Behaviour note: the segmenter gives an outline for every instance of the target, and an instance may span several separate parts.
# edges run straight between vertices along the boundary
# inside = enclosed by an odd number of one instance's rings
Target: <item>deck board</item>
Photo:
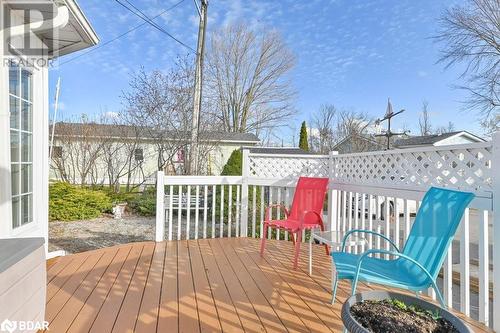
[[[346,281],[340,282],[335,305],[330,304],[331,264],[322,247],[314,246],[313,257],[313,275],[309,276],[307,258],[308,246],[302,246],[298,270],[294,270],[291,263],[293,250],[292,243],[284,241],[268,241],[265,256],[259,257],[259,240],[246,238],[223,238],[164,242],[158,243],[150,242],[134,243],[62,257],[50,262],[50,267],[47,272],[47,302],[46,317],[50,321],[49,332],[137,332],[141,333],[168,332],[343,332],[340,311],[343,302],[350,294],[350,284]],[[476,332],[493,332],[480,324],[466,319]],[[385,289],[381,286],[360,284],[359,290]]]
[[[218,258],[223,276],[234,301],[237,306],[237,310],[244,329],[248,331],[259,331],[265,327],[268,331],[283,332],[286,327],[280,321],[276,320],[276,313],[251,277],[246,273],[244,264],[236,256],[227,255],[228,252],[226,248],[226,254],[220,251],[217,240],[211,240],[212,245],[215,249],[214,254],[219,254]],[[255,315],[259,319],[253,319]],[[254,328],[253,325],[259,325]]]
[[[123,300],[128,290],[131,279],[144,246],[144,244],[141,243],[137,244],[133,244],[131,250],[127,259],[109,292],[106,296],[103,304],[95,318],[93,318],[89,332],[96,333],[104,333],[111,332],[117,317],[120,311]],[[86,332],[75,326],[72,331],[75,332]]]
[[[153,243],[147,243],[144,247],[129,285],[114,326],[112,332],[133,332],[135,328],[136,322],[139,315],[139,311],[144,292],[149,271],[155,247]],[[144,311],[149,311],[149,308]]]
[[[93,290],[90,296],[88,297],[83,306],[76,315],[66,332],[88,332],[105,301],[122,268],[127,261],[127,258],[131,252],[131,248],[119,248],[117,254],[101,279]],[[70,318],[59,316],[57,320],[68,324]]]
[[[177,242],[169,242],[166,244],[163,275],[163,280],[160,297],[160,305],[158,314],[157,327],[157,332],[166,332],[170,330],[175,333],[178,329],[178,313],[179,309],[178,304],[178,282],[177,269]]]
[[[82,280],[78,281],[79,285],[73,294],[65,292],[65,298],[60,300],[65,302],[63,307],[53,304],[57,296],[50,301],[46,313],[46,320],[51,323],[51,329],[56,332],[67,330],[81,309],[85,304],[88,298],[106,270],[110,265],[114,257],[115,257],[119,249],[111,249],[103,254],[97,263]],[[58,312],[56,311],[62,309]]]
[[[206,273],[201,256],[200,250],[197,242],[189,242],[189,255],[191,262],[194,286],[199,318],[200,324],[200,328],[202,332],[221,331],[220,317],[214,302],[210,284],[207,278]]]
[[[260,321],[254,312],[251,304],[233,272],[229,275],[223,276],[222,271],[218,268],[215,257],[209,244],[208,240],[200,240],[198,243],[201,253],[204,265],[211,288],[218,314],[221,326],[224,331],[239,332],[243,332],[244,328],[248,328],[254,325],[260,325]],[[234,304],[240,304],[238,311]]]
[[[188,241],[180,241],[177,243],[178,247],[178,268],[177,275],[178,273],[179,311],[179,332],[200,332],[200,325],[193,281],[192,270],[189,256]]]
[[[161,292],[163,277],[163,272],[166,247],[166,243],[158,243],[154,248],[152,259],[141,303],[136,322],[135,329],[137,331],[148,333],[152,332],[156,332]]]
[[[274,251],[274,247],[268,250],[271,255],[265,256],[265,260],[268,266],[272,269],[296,292],[297,296],[302,298],[313,312],[320,318],[322,322],[332,330],[336,332],[342,330],[342,325],[339,325],[340,316],[339,312],[335,312],[331,306],[331,293],[320,287],[311,277],[300,270],[294,270],[292,266],[286,264],[289,259],[283,252]],[[243,240],[247,247],[245,247],[249,253],[257,254],[252,247],[254,242]]]

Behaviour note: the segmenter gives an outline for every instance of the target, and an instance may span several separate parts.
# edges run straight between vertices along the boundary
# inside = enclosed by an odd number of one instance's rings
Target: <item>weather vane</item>
[[[387,150],[391,149],[390,148],[390,139],[392,136],[403,135],[407,134],[407,130],[401,133],[393,132],[391,130],[391,119],[395,116],[400,114],[404,112],[406,110],[402,109],[394,114],[393,110],[392,105],[390,101],[390,98],[388,98],[388,103],[386,111],[384,118],[375,120],[375,124],[378,125],[382,122],[387,120],[388,122],[388,127],[387,131],[383,134],[379,134],[374,136],[381,137],[386,137],[387,139]]]

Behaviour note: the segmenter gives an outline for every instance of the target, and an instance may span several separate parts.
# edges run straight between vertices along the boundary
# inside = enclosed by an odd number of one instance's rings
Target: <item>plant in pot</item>
[[[461,320],[450,312],[434,304],[413,296],[387,291],[370,291],[360,293],[352,296],[345,302],[342,308],[342,320],[347,331],[355,333],[448,333],[473,333]]]

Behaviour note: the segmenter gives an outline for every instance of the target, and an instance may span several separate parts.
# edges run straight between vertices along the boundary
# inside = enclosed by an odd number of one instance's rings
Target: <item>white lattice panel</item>
[[[349,184],[390,187],[395,188],[399,186],[419,188],[433,186],[451,187],[463,190],[492,192],[492,170],[491,166],[492,150],[491,142],[485,143],[447,147],[438,147],[388,151],[357,154],[337,155],[333,157],[333,178],[335,182]]]
[[[276,155],[254,155],[250,154],[249,159],[249,177],[255,178],[276,179],[296,178],[300,176],[321,177],[329,177],[329,161],[328,156],[285,156],[287,157]]]

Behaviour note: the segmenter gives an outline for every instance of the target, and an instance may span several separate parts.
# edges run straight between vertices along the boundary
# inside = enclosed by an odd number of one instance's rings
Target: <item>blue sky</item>
[[[432,123],[437,126],[453,121],[456,128],[481,133],[476,113],[464,111],[461,102],[467,96],[451,86],[458,83],[459,68],[444,70],[443,64],[436,64],[440,49],[431,38],[438,29],[437,20],[442,12],[452,2],[443,0],[393,0],[306,0],[300,1],[246,0],[210,0],[209,5],[208,31],[233,22],[243,22],[255,28],[273,27],[279,30],[297,58],[297,64],[291,75],[294,86],[298,93],[296,104],[298,115],[291,122],[298,128],[301,121],[310,119],[310,114],[324,103],[333,103],[338,107],[367,113],[374,118],[385,113],[387,98],[391,98],[395,111],[405,107],[406,112],[395,121],[397,128],[405,125],[417,134],[418,118],[423,100],[428,100]],[[127,87],[130,74],[143,66],[148,70],[156,69],[167,70],[178,54],[185,55],[187,50],[147,24],[127,36],[65,64],[77,54],[60,59],[61,66],[50,73],[51,99],[58,75],[62,77],[61,103],[61,119],[84,113],[91,114],[120,111],[121,107],[120,94]],[[79,3],[103,42],[107,41],[143,22],[112,0],[80,0]],[[195,48],[197,35],[197,14],[192,0],[186,1],[157,20],[164,28],[187,44]],[[156,15],[179,0],[130,0],[150,16]],[[285,141],[291,142],[289,130],[284,132]]]

